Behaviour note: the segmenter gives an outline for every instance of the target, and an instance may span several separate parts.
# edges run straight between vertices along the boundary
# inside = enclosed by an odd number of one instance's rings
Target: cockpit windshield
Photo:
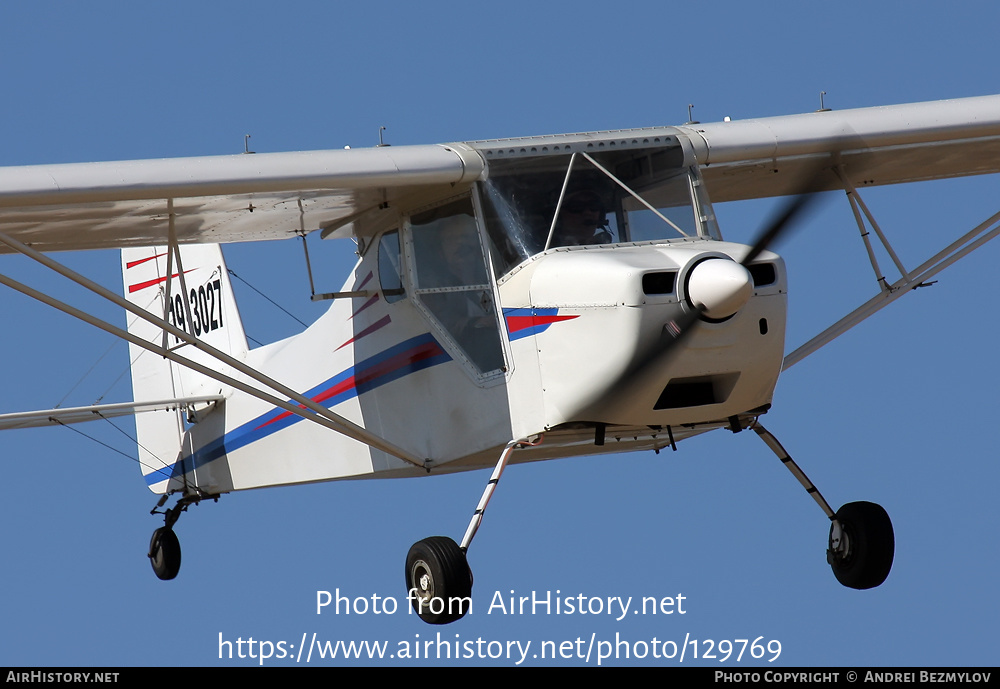
[[[546,250],[560,247],[675,240],[687,237],[719,237],[712,212],[701,190],[698,171],[684,167],[680,147],[567,154],[490,161],[490,178],[481,185],[481,202],[488,232],[493,245],[494,269],[501,276],[531,256]]]

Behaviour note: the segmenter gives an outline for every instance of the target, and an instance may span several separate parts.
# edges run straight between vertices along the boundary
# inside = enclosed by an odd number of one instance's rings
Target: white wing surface
[[[838,111],[826,111],[769,118],[696,125],[681,128],[689,134],[713,202],[786,195],[800,190],[802,176],[816,169],[817,158],[835,155],[855,187],[911,182],[1000,172],[1000,95]],[[825,180],[826,189],[844,189],[842,184],[832,173]]]
[[[172,203],[177,240],[182,243],[218,243],[285,238],[300,232],[319,229],[331,232],[355,219],[393,207],[398,201],[414,196],[431,198],[454,192],[454,186],[477,179],[483,171],[483,160],[468,147],[427,145],[350,150],[241,155],[192,158],[30,166],[0,168],[0,231],[43,251],[166,245],[169,220],[168,198]]]
[[[715,202],[773,196],[797,192],[803,174],[815,169],[817,159],[832,156],[856,187],[1000,172],[1000,96],[983,97],[706,124],[473,142],[463,144],[381,147],[364,149],[33,166],[0,168],[0,231],[43,251],[166,245],[171,211],[179,243],[221,243],[282,238],[319,229],[326,236],[362,235],[377,231],[396,217],[396,209],[424,204],[452,194],[487,174],[485,162],[529,147],[563,152],[596,150],[624,144],[637,145],[652,133],[687,139]],[[843,184],[831,172],[824,186],[841,190]]]

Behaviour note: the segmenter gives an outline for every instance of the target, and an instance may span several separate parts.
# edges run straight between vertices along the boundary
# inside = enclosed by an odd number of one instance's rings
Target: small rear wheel
[[[170,580],[175,578],[179,571],[181,563],[181,551],[178,538],[171,528],[161,527],[154,531],[150,543],[148,556],[155,575],[162,580]]]
[[[842,506],[835,516],[835,520],[831,527],[827,558],[838,581],[845,586],[856,589],[868,589],[876,587],[883,583],[890,572],[894,556],[894,534],[890,518],[880,505],[868,502],[853,502]]]
[[[448,624],[463,617],[471,605],[472,578],[465,554],[451,538],[438,536],[425,539],[416,543],[410,548],[406,560],[406,576],[407,596],[414,610],[422,620],[430,624]]]

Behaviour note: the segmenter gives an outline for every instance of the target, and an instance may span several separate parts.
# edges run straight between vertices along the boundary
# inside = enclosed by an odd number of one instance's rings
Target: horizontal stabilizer
[[[4,414],[0,414],[0,430],[80,423],[105,418],[112,418],[154,411],[174,411],[198,405],[217,402],[225,399],[220,395],[141,402],[128,402],[65,408],[57,408]]]

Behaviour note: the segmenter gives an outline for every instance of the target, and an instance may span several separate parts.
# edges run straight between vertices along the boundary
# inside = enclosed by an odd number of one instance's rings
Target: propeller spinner
[[[660,369],[671,357],[676,346],[688,336],[700,320],[725,320],[739,311],[749,300],[753,292],[753,280],[747,268],[755,259],[792,226],[793,222],[817,199],[818,193],[811,191],[822,170],[818,170],[804,187],[804,191],[789,200],[765,227],[750,250],[740,263],[722,258],[708,258],[694,267],[687,280],[687,293],[691,309],[665,325],[662,343],[635,365],[622,379],[623,386],[628,387],[634,382],[645,378],[650,372]]]
[[[742,265],[730,260],[719,258],[709,258],[697,264],[688,274],[686,292],[691,305],[707,318],[714,320],[723,320],[729,318],[746,305],[753,293],[753,280],[748,270]]]

